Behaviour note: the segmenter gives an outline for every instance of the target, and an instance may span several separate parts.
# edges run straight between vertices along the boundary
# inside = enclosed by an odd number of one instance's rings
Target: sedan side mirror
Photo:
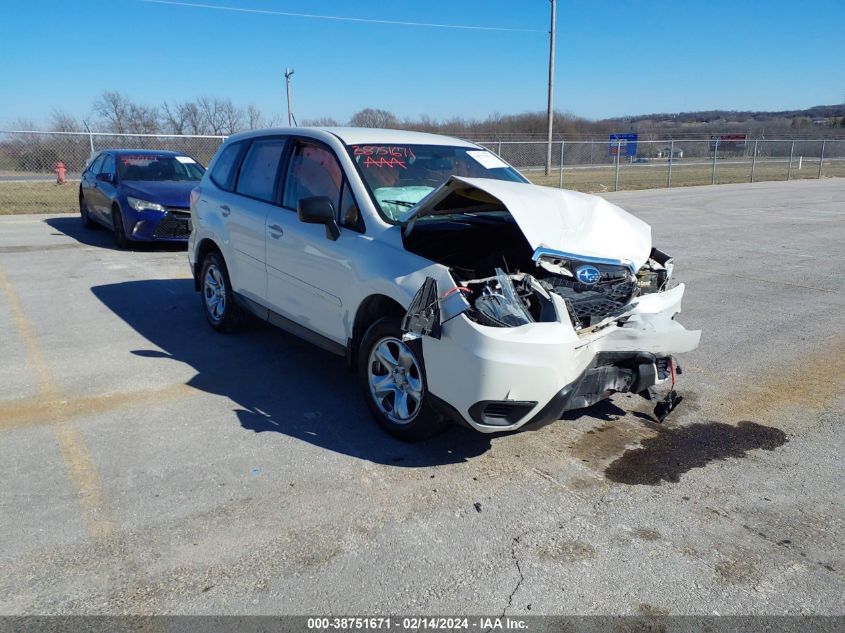
[[[305,223],[320,224],[324,224],[327,238],[333,241],[338,239],[340,232],[336,218],[336,211],[333,204],[329,198],[325,196],[314,196],[300,199],[298,205],[298,214],[299,220]]]
[[[103,182],[114,183],[115,179],[113,174],[107,173],[100,173],[96,175],[96,179]]]

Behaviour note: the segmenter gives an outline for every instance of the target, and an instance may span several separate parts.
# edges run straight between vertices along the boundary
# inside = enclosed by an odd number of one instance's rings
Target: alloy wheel
[[[371,349],[368,361],[368,384],[373,400],[382,413],[393,423],[401,425],[410,423],[420,411],[423,397],[423,385],[422,374],[419,363],[413,351],[402,341],[395,337],[383,337]]]

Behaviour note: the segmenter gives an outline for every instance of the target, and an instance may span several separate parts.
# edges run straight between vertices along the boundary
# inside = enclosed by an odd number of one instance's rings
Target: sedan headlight
[[[153,211],[166,212],[166,208],[161,204],[136,198],[127,195],[127,201],[130,207],[136,211]]]

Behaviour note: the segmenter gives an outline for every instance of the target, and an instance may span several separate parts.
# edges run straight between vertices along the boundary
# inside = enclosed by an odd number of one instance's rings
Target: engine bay
[[[405,248],[448,267],[457,286],[454,290],[466,304],[459,310],[472,320],[489,327],[515,327],[534,322],[552,322],[561,320],[551,295],[562,298],[574,329],[584,330],[625,312],[630,301],[639,295],[665,290],[672,271],[672,259],[659,250],[652,249],[649,259],[636,273],[627,265],[565,255],[553,251],[534,253],[510,215],[505,211],[480,215],[462,214],[417,225],[413,233],[405,238]]]

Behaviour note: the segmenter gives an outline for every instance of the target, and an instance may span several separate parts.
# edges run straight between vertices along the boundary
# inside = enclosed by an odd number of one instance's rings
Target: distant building
[[[822,126],[827,126],[831,124],[830,119],[826,118],[817,118],[812,121],[813,125]]]
[[[682,148],[675,147],[673,151],[671,147],[666,147],[662,149],[657,151],[656,158],[669,158],[671,152],[673,153],[672,158],[677,159],[683,158],[684,153]]]

